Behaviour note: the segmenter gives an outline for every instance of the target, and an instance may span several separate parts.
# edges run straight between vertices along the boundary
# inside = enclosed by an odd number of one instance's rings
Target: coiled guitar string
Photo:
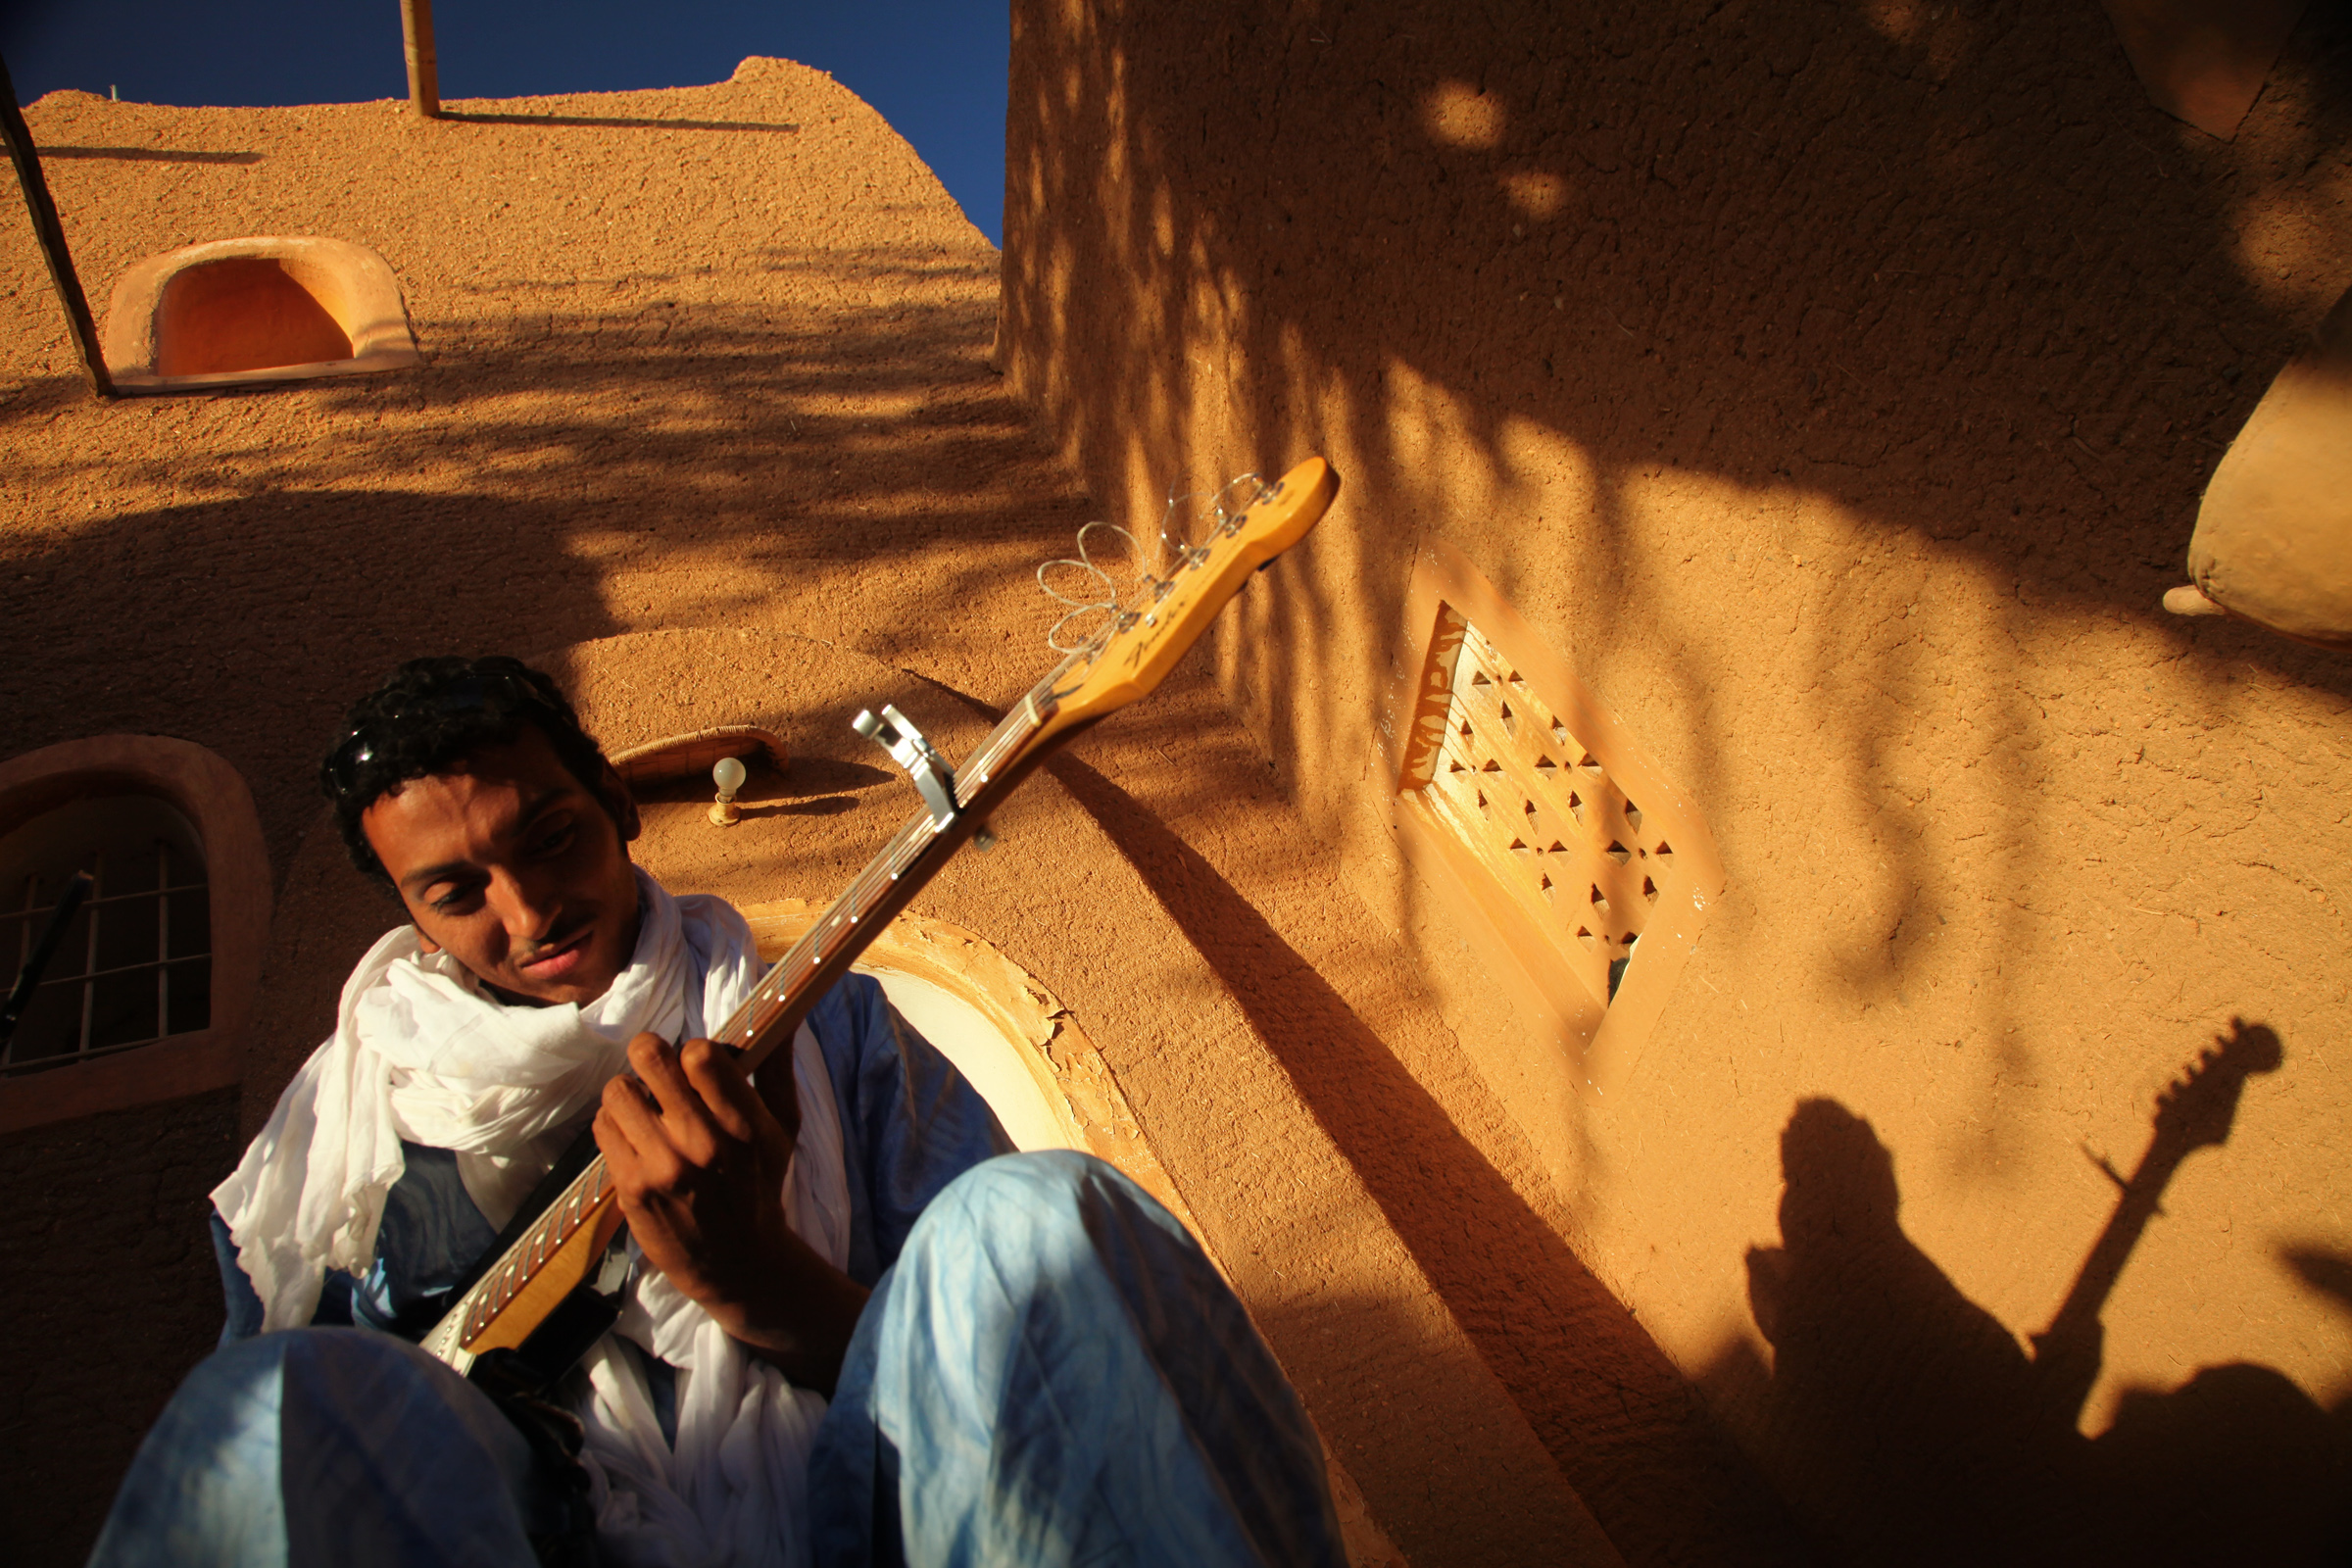
[[[1225,501],[1239,486],[1254,486],[1241,511],[1266,496],[1261,476],[1253,470],[1235,477],[1212,493],[1170,493],[1155,537],[1156,550],[1148,565],[1141,560],[1142,545],[1128,528],[1100,520],[1089,521],[1077,531],[1078,556],[1048,561],[1035,569],[1040,590],[1066,610],[1049,628],[1045,641],[1052,650],[1065,655],[1079,652],[1103,639],[1117,624],[1122,609],[1122,593],[1107,569],[1095,559],[1092,537],[1098,529],[1124,539],[1138,604],[1159,597],[1174,580],[1160,569],[1165,562],[1196,564],[1206,553],[1170,533],[1179,511],[1187,502],[1206,499],[1194,520],[1210,522],[1212,531],[1223,531],[1240,515]],[[1048,576],[1058,567],[1079,573],[1073,588],[1085,598],[1061,591]],[[1084,636],[1071,631],[1074,624],[1084,625]]]

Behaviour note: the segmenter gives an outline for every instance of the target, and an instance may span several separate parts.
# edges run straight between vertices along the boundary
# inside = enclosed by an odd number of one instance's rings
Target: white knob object
[[[747,779],[748,773],[744,763],[738,758],[728,757],[720,760],[712,768],[712,778],[718,789],[716,800],[710,810],[710,819],[713,824],[723,826],[732,825],[740,819],[740,809],[735,803],[735,796]]]

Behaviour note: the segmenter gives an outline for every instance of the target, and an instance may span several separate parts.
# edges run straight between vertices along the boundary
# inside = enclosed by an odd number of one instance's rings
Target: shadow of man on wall
[[[2177,1390],[2128,1392],[2108,1432],[2084,1439],[2076,1421],[2100,1365],[2098,1311],[2172,1172],[2188,1152],[2224,1140],[2246,1073],[2273,1070],[2281,1056],[2275,1031],[2238,1022],[2160,1102],[2148,1151],[2131,1178],[2109,1170],[2121,1191],[2116,1211],[2051,1326],[2029,1347],[1968,1298],[1902,1230],[1892,1155],[1867,1121],[1827,1098],[1800,1102],[1783,1134],[1782,1247],[1747,1253],[1751,1310],[1774,1354],[1757,1445],[1786,1496],[1826,1544],[1852,1562],[1921,1564],[2295,1564],[2344,1561],[2352,1408],[2327,1412],[2276,1369],[2240,1363],[2202,1369]],[[2297,1264],[2308,1281],[2352,1276],[2340,1259]]]

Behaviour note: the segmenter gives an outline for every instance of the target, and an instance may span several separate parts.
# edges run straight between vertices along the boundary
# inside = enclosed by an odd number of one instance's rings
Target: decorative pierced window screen
[[[187,819],[163,801],[140,795],[77,802],[34,817],[0,840],[0,988],[13,983],[47,922],[59,891],[76,868],[92,872],[94,891],[77,911],[14,1034],[0,1050],[0,1074],[12,1076],[86,1059],[204,1029],[211,1023],[210,897],[198,836]]]
[[[1464,621],[1445,720],[1443,745],[1425,794],[1434,810],[1512,898],[1567,965],[1604,1004],[1617,991],[1675,856],[1671,839],[1617,783],[1587,744],[1537,694],[1485,636]]]
[[[1523,1033],[1506,1031],[1479,1059],[1501,1094],[1526,1101],[1539,1138],[1553,1135],[1562,1095],[1604,1097],[1626,1089],[1697,944],[1708,906],[1724,892],[1723,866],[1697,804],[1657,765],[1564,660],[1457,548],[1434,539],[1422,545],[1405,600],[1406,646],[1377,726],[1394,780],[1390,819],[1401,857],[1439,901],[1439,909],[1530,1025]]]

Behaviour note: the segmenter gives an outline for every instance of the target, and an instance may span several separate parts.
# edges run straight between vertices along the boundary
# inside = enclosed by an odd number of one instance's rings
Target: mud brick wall
[[[1331,880],[1389,921],[1560,1198],[1564,1239],[1643,1326],[1831,1552],[1875,1561],[2303,1557],[2327,1538],[2352,1371],[2352,1186],[2344,1154],[2350,664],[2240,624],[2166,617],[2203,483],[2266,384],[2352,279],[2352,48],[2337,8],[2312,7],[2232,141],[2189,128],[2152,107],[2098,6],[1207,4],[1015,0],[1001,360],[1101,495],[1136,507],[1321,451],[1346,476],[1340,508],[1221,636],[1220,680],[1334,860]],[[1459,548],[1706,815],[1728,883],[1621,1095],[1582,1094],[1575,1054],[1494,997],[1493,961],[1396,848],[1379,732],[1384,696],[1412,655],[1402,610],[1417,554],[1435,540]],[[1561,1364],[1527,1348],[1547,1319],[1533,1251],[1453,1297],[1505,1383],[1622,1547],[1641,1511],[1556,1419]],[[2256,1065],[2219,1140],[2158,1133],[2165,1088],[2220,1039]],[[2152,1140],[2132,1246],[2102,1236]],[[2037,1346],[2082,1277],[2068,1323],[2104,1332]]]

